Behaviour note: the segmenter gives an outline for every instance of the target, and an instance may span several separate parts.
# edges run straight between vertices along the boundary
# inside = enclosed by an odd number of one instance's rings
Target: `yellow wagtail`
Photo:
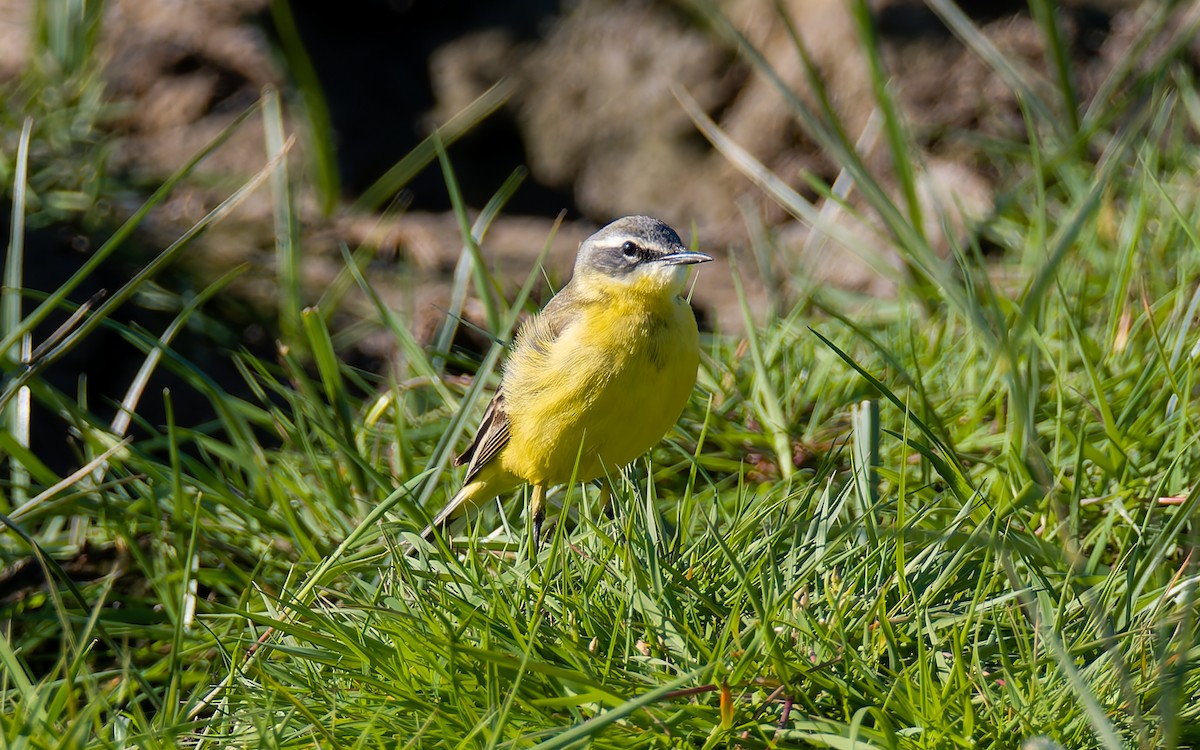
[[[426,536],[465,508],[477,506],[526,483],[534,486],[529,508],[533,543],[540,539],[546,491],[550,486],[571,481],[587,482],[622,468],[652,447],[679,418],[695,383],[699,359],[698,330],[692,309],[682,295],[689,265],[711,261],[710,255],[688,250],[674,230],[658,219],[633,215],[612,222],[580,244],[571,280],[540,312],[519,329],[499,387],[486,410],[474,441],[456,460],[455,465],[468,464],[463,487],[435,518]]]

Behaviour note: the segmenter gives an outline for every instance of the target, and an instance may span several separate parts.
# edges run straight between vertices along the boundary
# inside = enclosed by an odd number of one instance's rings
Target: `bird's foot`
[[[529,508],[530,532],[529,547],[531,554],[536,554],[540,547],[542,527],[545,517],[545,500],[546,490],[543,485],[534,485]]]
[[[544,512],[540,512],[534,515],[532,526],[532,539],[535,550],[539,548],[541,544],[544,520],[545,520]]]

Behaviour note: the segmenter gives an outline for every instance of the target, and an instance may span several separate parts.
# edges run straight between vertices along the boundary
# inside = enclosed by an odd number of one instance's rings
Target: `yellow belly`
[[[699,350],[697,329],[690,306],[678,297],[650,302],[633,298],[588,305],[576,321],[547,347],[542,356],[522,358],[528,365],[509,370],[504,374],[511,439],[499,457],[504,470],[532,484],[553,485],[571,480],[588,481],[619,470],[655,445],[679,418],[695,383]]]

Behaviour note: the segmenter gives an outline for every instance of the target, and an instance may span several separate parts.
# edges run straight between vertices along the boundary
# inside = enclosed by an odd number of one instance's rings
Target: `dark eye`
[[[631,241],[626,241],[622,246],[622,253],[625,258],[632,259],[638,257],[640,252],[638,245]]]

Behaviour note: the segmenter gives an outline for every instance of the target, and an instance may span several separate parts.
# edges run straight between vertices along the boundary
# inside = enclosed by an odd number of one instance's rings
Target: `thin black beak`
[[[703,263],[712,261],[713,257],[701,252],[685,251],[678,251],[657,257],[656,261],[671,265],[683,265]]]

